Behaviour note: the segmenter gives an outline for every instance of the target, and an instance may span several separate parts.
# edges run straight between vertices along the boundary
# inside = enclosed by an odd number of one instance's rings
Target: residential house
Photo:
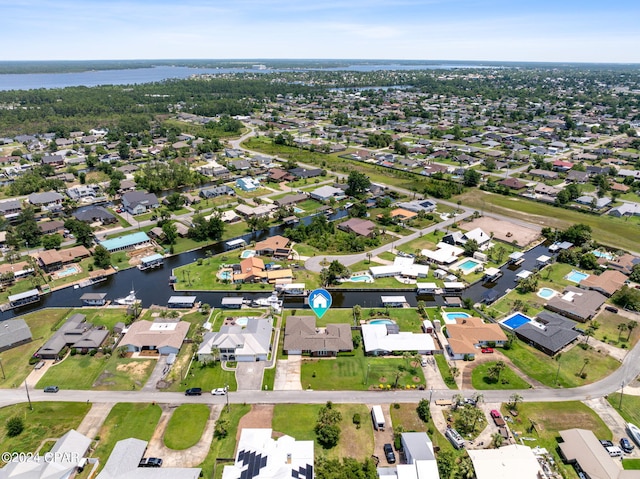
[[[640,216],[640,203],[629,203],[625,202],[619,206],[613,207],[608,212],[609,215],[617,217],[630,216]]]
[[[12,199],[6,201],[0,202],[0,215],[4,216],[8,220],[15,218],[19,215],[22,210],[22,205],[20,201],[16,199]]]
[[[542,311],[536,316],[534,324],[530,321],[514,329],[514,332],[518,338],[549,355],[554,356],[564,348],[579,338],[581,334],[576,328],[575,322],[560,315],[549,311]]]
[[[159,318],[153,321],[139,320],[130,325],[127,331],[120,342],[120,345],[125,347],[129,352],[156,351],[161,355],[178,354],[190,327],[190,323],[183,321],[179,321],[163,318]]]
[[[329,185],[325,185],[318,188],[310,192],[310,196],[311,198],[322,202],[330,200],[332,198],[338,199],[345,196],[344,190]]]
[[[637,471],[625,470],[621,467],[618,460],[610,456],[608,452],[602,445],[594,433],[590,430],[574,428],[566,430],[558,431],[563,442],[558,444],[561,456],[567,462],[571,464],[575,464],[586,478],[595,479],[634,479],[638,477]]]
[[[527,446],[518,444],[509,444],[498,448],[486,449],[468,449],[467,452],[473,464],[476,479],[497,479],[512,478],[516,477],[520,479],[545,479],[552,476],[544,472],[543,466],[534,452],[534,450]]]
[[[50,165],[54,167],[59,167],[64,165],[64,157],[59,155],[46,155],[41,158],[41,164],[44,165]]]
[[[553,180],[558,179],[559,176],[557,172],[548,170],[540,169],[533,169],[528,172],[528,174],[535,177],[539,177],[543,179],[549,180]]]
[[[526,188],[526,183],[525,183],[514,177],[510,177],[502,180],[498,182],[499,185],[515,190],[520,190]]]
[[[268,359],[271,348],[272,320],[268,318],[249,317],[245,326],[235,324],[223,325],[218,332],[206,333],[198,351],[199,360],[206,360],[216,357],[223,361],[232,361],[247,362],[264,361]]]
[[[64,231],[64,222],[57,220],[49,221],[42,222],[37,224],[40,231],[44,234],[53,234],[60,233]]]
[[[435,456],[433,443],[425,432],[404,432],[400,434],[401,449],[404,455],[405,460],[392,467],[378,467],[378,471],[380,479],[439,479],[439,473]]]
[[[273,211],[277,209],[277,206],[273,204],[262,204],[255,207],[250,206],[245,204],[239,204],[234,211],[245,218],[258,217],[266,217],[270,216]]]
[[[287,238],[279,235],[272,236],[262,241],[257,242],[255,246],[256,254],[262,256],[271,256],[279,258],[286,258],[291,254],[291,249],[287,247],[291,241]]]
[[[96,185],[78,185],[67,189],[66,192],[70,199],[78,201],[84,200],[85,201],[95,201],[98,196],[99,187]]]
[[[299,167],[288,170],[294,176],[299,179],[307,179],[322,176],[325,171],[321,169],[308,169]]]
[[[283,197],[274,201],[274,204],[279,207],[285,207],[292,206],[307,200],[308,198],[307,194],[303,193],[296,194],[290,194]]]
[[[498,324],[492,323],[484,323],[481,318],[470,317],[468,318],[457,318],[455,324],[447,324],[448,349],[449,353],[453,359],[463,359],[467,357],[473,358],[477,352],[479,348],[488,346],[489,344],[497,346],[502,346],[507,342],[507,337]]]
[[[98,327],[86,322],[86,316],[82,314],[73,314],[53,334],[35,354],[38,357],[44,359],[58,359],[63,351],[66,347],[73,348],[84,352],[97,349],[101,346],[109,335],[109,331],[103,326]]]
[[[269,172],[267,179],[268,181],[279,182],[286,182],[293,181],[297,178],[292,174],[284,170],[277,168],[272,168]]]
[[[377,356],[407,351],[416,351],[421,354],[431,354],[437,349],[432,336],[424,333],[400,332],[397,324],[364,324],[361,328],[362,332],[365,354]]]
[[[588,182],[589,174],[585,172],[574,170],[570,170],[567,174],[566,178],[565,178],[567,182],[571,182],[581,184]]]
[[[136,215],[144,213],[159,206],[159,201],[155,194],[138,190],[124,193],[121,198],[123,207],[129,214]]]
[[[105,208],[97,206],[99,207],[90,206],[78,210],[73,213],[73,216],[78,220],[87,223],[100,223],[104,225],[116,223],[118,221],[117,217]]]
[[[132,249],[141,246],[151,244],[152,241],[145,232],[137,232],[131,234],[101,241],[100,244],[111,253],[121,251]]]
[[[444,236],[442,242],[455,246],[458,245],[465,245],[468,241],[473,240],[481,247],[489,243],[492,238],[484,232],[481,228],[475,228],[467,232],[456,231]]]
[[[379,227],[374,223],[372,221],[359,218],[352,218],[337,225],[338,229],[339,229],[348,233],[353,233],[360,236],[370,237],[374,237]]]
[[[24,319],[18,318],[19,319],[3,320],[0,329],[0,352],[5,351],[29,342],[32,340],[32,335],[29,327]]]
[[[224,466],[222,479],[252,479],[287,478],[314,479],[314,441],[296,441],[293,437],[286,435],[273,439],[272,429],[262,429],[244,428],[241,432],[236,451],[235,461],[233,465]]]
[[[620,256],[617,256],[607,262],[607,266],[612,269],[616,270],[628,275],[632,272],[633,268],[636,264],[640,264],[640,258],[630,254],[626,253]]]
[[[545,185],[544,183],[537,183],[534,188],[534,193],[540,195],[547,196],[555,198],[561,190],[552,186]]]
[[[325,327],[321,328],[316,328],[316,318],[312,316],[291,316],[287,318],[284,336],[284,347],[285,354],[292,355],[298,355],[307,354],[311,356],[335,356],[340,352],[347,352],[353,350],[353,344],[350,324],[329,324]]]
[[[237,273],[234,267],[233,280],[234,283],[248,283],[261,282],[267,277],[266,270],[263,260],[254,256],[255,257],[246,258],[240,261],[239,267]]]
[[[398,203],[396,207],[406,210],[418,213],[422,211],[426,213],[432,212],[436,210],[437,204],[432,200],[414,200],[414,201]]]
[[[607,270],[598,275],[590,275],[579,283],[580,287],[599,292],[608,297],[612,296],[615,292],[623,286],[628,280],[627,276],[621,272],[616,270]]]
[[[59,250],[46,250],[36,253],[38,263],[43,270],[50,273],[59,270],[65,265],[80,261],[81,259],[88,258],[91,254],[87,248],[81,245],[70,248]]]
[[[199,195],[203,198],[207,199],[214,198],[225,195],[233,196],[237,195],[236,194],[235,190],[227,185],[218,186],[202,189],[199,191]]]
[[[596,209],[600,209],[604,208],[609,205],[613,201],[609,198],[605,197],[599,198],[595,196],[588,195],[584,195],[575,199],[575,203],[576,202],[582,205],[593,207]]]
[[[597,313],[602,305],[606,301],[606,297],[597,291],[586,290],[571,286],[569,286],[564,289],[563,293],[550,299],[544,307],[571,319],[581,322],[585,322],[593,318]]]
[[[230,166],[232,170],[241,171],[250,170],[251,166],[248,160],[244,159],[236,159],[228,162],[228,166]]]
[[[50,191],[51,192],[37,193],[33,193],[28,196],[28,202],[35,207],[40,207],[43,209],[53,211],[61,209],[64,196],[59,193]]]
[[[244,177],[236,180],[236,186],[242,190],[246,192],[251,192],[255,191],[260,187],[260,183],[257,179],[249,177]]]

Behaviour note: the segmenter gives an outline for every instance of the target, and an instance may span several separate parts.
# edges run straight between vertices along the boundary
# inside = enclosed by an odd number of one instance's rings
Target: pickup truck
[[[502,417],[499,411],[495,410],[490,410],[490,414],[493,419],[496,426],[501,427],[506,426],[506,422],[505,421]]]

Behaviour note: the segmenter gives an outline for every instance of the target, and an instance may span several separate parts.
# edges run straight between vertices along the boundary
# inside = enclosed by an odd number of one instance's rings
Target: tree
[[[356,305],[352,308],[354,320],[356,322],[360,320],[361,319],[361,315],[362,309],[360,305]]]
[[[71,219],[66,220],[64,224],[65,228],[69,230],[74,234],[76,238],[76,242],[83,245],[88,248],[90,247],[93,241],[93,232],[91,228],[88,224],[73,218],[69,218]]]
[[[165,199],[165,203],[167,207],[170,211],[174,211],[178,210],[185,204],[186,200],[184,196],[177,192],[170,193]]]
[[[357,171],[351,171],[348,177],[347,181],[347,185],[346,194],[350,196],[357,197],[362,197],[371,186],[371,182],[369,178],[364,174]]]
[[[416,410],[419,417],[423,422],[428,422],[431,416],[430,411],[429,401],[425,399],[421,399],[418,405]]]
[[[35,217],[35,210],[30,206],[25,208],[24,208],[18,216],[17,220],[16,233],[19,238],[27,244],[32,247],[39,245],[42,233],[38,227]]]
[[[498,448],[502,445],[504,441],[504,437],[499,433],[493,433],[491,437],[491,444],[494,448]]]
[[[470,168],[467,168],[464,173],[463,178],[463,184],[466,186],[473,187],[477,186],[480,182],[482,175],[478,172]]]
[[[455,473],[455,479],[472,479],[475,477],[475,473],[471,459],[469,456],[463,456],[458,459],[457,467]]]
[[[626,323],[621,323],[617,325],[617,328],[619,332],[618,341],[622,340],[621,339],[621,335],[623,331],[627,331],[628,329],[628,327]]]
[[[472,257],[475,252],[479,251],[479,246],[477,241],[473,239],[469,239],[471,240],[467,240],[465,244],[463,245],[464,255],[467,256]]]
[[[638,323],[636,321],[632,320],[627,323],[627,328],[628,332],[627,341],[629,341],[633,330],[638,326]]]
[[[514,393],[510,396],[509,400],[509,404],[513,409],[517,409],[518,402],[522,402],[523,398],[519,393]]]
[[[318,442],[325,448],[331,448],[338,444],[341,430],[338,424],[342,418],[341,413],[333,408],[333,404],[329,401],[319,410],[318,419],[315,428],[315,430]]]
[[[177,227],[172,223],[167,221],[162,225],[162,229],[166,243],[170,245],[175,244],[178,236]]]
[[[330,263],[329,268],[322,268],[320,275],[322,283],[326,286],[334,284],[338,282],[338,279],[343,278],[349,276],[350,272],[348,268],[340,263],[339,261],[335,260]]]
[[[584,269],[593,270],[598,269],[599,266],[597,260],[598,259],[593,253],[589,252],[584,254],[580,258],[579,263],[580,267]]]
[[[94,250],[94,263],[96,267],[105,269],[111,267],[111,255],[109,251],[101,245],[98,245]]]
[[[54,249],[59,249],[61,245],[62,241],[62,236],[58,234],[53,234],[51,235],[42,235],[41,241],[43,248],[47,250]]]
[[[481,409],[468,405],[466,405],[459,410],[460,412],[456,419],[456,429],[464,434],[472,433],[475,431],[476,427],[484,418],[484,413]]]
[[[443,449],[438,453],[437,458],[437,463],[439,475],[442,479],[450,479],[452,475],[456,468],[456,454],[451,450],[447,449]]]
[[[505,361],[497,361],[495,364],[490,367],[489,367],[487,372],[490,378],[494,379],[497,383],[498,382],[502,371],[504,370],[506,366],[504,362]]]
[[[640,290],[624,285],[621,289],[616,292],[612,297],[612,302],[615,304],[627,309],[635,311],[640,311]]]
[[[8,419],[6,423],[7,437],[15,437],[19,435],[23,432],[24,428],[24,421],[20,416],[15,416]]]

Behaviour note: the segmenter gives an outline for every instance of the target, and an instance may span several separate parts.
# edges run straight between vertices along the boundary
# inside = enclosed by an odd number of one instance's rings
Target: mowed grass
[[[92,405],[82,402],[75,403],[69,402],[34,402],[32,411],[26,403],[21,403],[0,409],[0,446],[2,451],[13,452],[35,452],[45,438],[59,438],[71,429],[77,428]],[[22,417],[25,427],[22,433],[15,437],[8,437],[4,426],[11,417]]]
[[[457,197],[464,205],[473,207],[481,211],[496,213],[545,226],[564,229],[576,223],[580,223],[591,226],[594,240],[606,245],[630,251],[638,250],[637,236],[638,222],[613,217],[608,215],[598,216],[564,208],[557,207],[521,198],[511,197],[495,194],[475,189]]]
[[[462,455],[462,451],[458,452],[446,438],[437,429],[434,424],[432,419],[425,423],[419,418],[416,410],[418,405],[417,403],[397,403],[397,408],[392,404],[390,408],[390,413],[391,419],[394,429],[401,426],[405,432],[426,432],[431,440],[434,446],[438,448],[440,452],[449,451]]]
[[[545,448],[553,455],[563,477],[577,477],[572,466],[564,463],[558,455],[558,445],[559,431],[567,429],[578,428],[590,430],[600,439],[612,439],[612,433],[597,413],[579,401],[571,401],[569,402],[537,403],[522,403],[518,405],[519,414],[510,425],[512,432],[524,437],[533,438],[533,441],[526,441],[526,445],[530,447],[540,446]],[[531,430],[531,420],[536,424],[535,430]],[[507,408],[503,407],[502,413],[509,415]]]
[[[102,459],[100,468],[104,466],[105,458],[108,458],[117,442],[124,439],[131,438],[135,438],[147,441],[151,439],[161,415],[161,409],[158,405],[143,403],[116,403],[109,413],[102,426],[99,433],[99,440],[96,448],[94,452],[94,457],[98,457]]]
[[[623,345],[632,348],[637,342],[640,337],[640,327],[635,326],[632,331],[626,330],[619,330],[618,326],[622,324],[627,325],[635,321],[607,311],[602,311],[597,317],[595,321],[600,325],[594,332],[594,337],[605,342],[615,345],[619,347]]]
[[[503,353],[526,375],[550,387],[557,387],[568,388],[580,386],[594,382],[610,374],[620,366],[619,362],[613,358],[597,351],[590,347],[586,351],[576,345],[568,351],[563,353],[559,360],[560,369],[558,374],[558,361],[516,339],[511,350],[503,349]],[[583,379],[578,375],[583,368],[588,375]],[[556,373],[559,380],[555,383]],[[585,359],[589,360],[585,367]]]
[[[363,460],[371,455],[374,450],[373,428],[368,408],[364,405],[358,404],[333,404],[333,408],[341,412],[341,420],[339,424],[341,431],[340,438],[336,447],[329,449],[324,449],[320,446],[316,445],[316,454],[320,453],[329,458],[353,457],[359,460]],[[299,440],[316,440],[315,427],[321,405],[289,404],[277,404],[274,409],[272,425],[274,432],[280,432],[291,436]],[[353,422],[353,414],[360,414],[361,424],[359,429]]]
[[[640,459],[623,459],[622,461],[623,469],[628,470],[640,470]]]
[[[126,317],[126,310],[116,308],[112,309],[102,308],[84,308],[82,309],[76,309],[70,312],[70,314],[74,314],[78,313],[86,316],[86,322],[98,326],[105,326],[107,329],[112,330],[116,323],[125,321]]]
[[[619,412],[626,422],[631,422],[637,426],[640,425],[640,396],[624,395],[622,397],[622,402],[620,399],[620,393],[615,392],[608,395],[607,398],[608,402]]]
[[[154,368],[156,361],[152,360],[121,358],[114,354],[108,358],[100,353],[94,356],[82,355],[68,356],[62,361],[50,367],[43,377],[36,384],[36,388],[43,388],[49,385],[56,385],[63,389],[69,389],[86,390],[90,389],[107,390],[127,390],[138,389],[143,386]]]
[[[53,332],[52,328],[56,326],[71,310],[65,308],[63,309],[45,309],[22,316],[28,325],[31,331],[33,339],[31,342],[2,352],[0,356],[5,373],[6,379],[3,379],[0,375],[0,387],[5,388],[14,388],[19,386],[33,369],[33,365],[28,364],[29,359],[49,338]]]
[[[175,409],[167,425],[163,439],[166,446],[171,449],[176,450],[183,450],[191,447],[199,442],[210,414],[210,410],[208,406],[203,404],[184,404]]]
[[[219,479],[222,477],[224,463],[217,461],[226,458],[231,459],[229,464],[233,463],[234,454],[238,433],[238,425],[241,418],[251,410],[251,405],[243,404],[231,404],[228,411],[226,407],[222,410],[219,420],[225,419],[229,419],[229,427],[227,436],[223,438],[213,438],[209,452],[205,460],[198,466],[202,468],[203,473],[203,477]]]
[[[183,362],[173,371],[175,380],[168,389],[170,391],[184,391],[189,388],[196,387],[201,387],[204,391],[229,385],[229,390],[236,391],[237,387],[234,371],[226,371],[222,369],[219,362],[206,364],[195,361],[191,362],[191,367],[186,375],[184,374],[188,365],[188,361]],[[187,344],[182,349],[189,348]],[[190,355],[185,359],[191,359]]]
[[[490,377],[489,373],[489,369],[496,364],[496,360],[478,365],[472,372],[472,385],[474,389],[483,390],[496,390],[519,389],[526,389],[530,387],[528,383],[517,375],[514,371],[507,366],[500,374],[499,379]]]
[[[435,354],[434,357],[440,373],[446,385],[451,389],[458,389],[455,379],[451,373],[451,370],[444,355],[442,354]]]

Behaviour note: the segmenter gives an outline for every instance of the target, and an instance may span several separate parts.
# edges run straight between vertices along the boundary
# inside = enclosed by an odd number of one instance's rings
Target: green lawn
[[[374,450],[373,429],[369,411],[366,406],[358,404],[336,404],[332,406],[340,412],[342,418],[339,424],[341,431],[340,438],[336,447],[328,450],[323,449],[320,445],[316,445],[316,454],[322,454],[330,458],[354,457],[360,461],[370,456]],[[274,412],[272,424],[273,430],[289,435],[299,440],[316,440],[314,428],[317,421],[318,413],[322,405],[288,404],[277,404],[274,408]],[[353,414],[359,414],[361,419],[361,425],[358,429],[353,423]],[[295,417],[295,421],[290,420]]]
[[[622,402],[620,398],[620,393],[612,393],[607,396],[607,399],[611,405],[617,410],[626,421],[638,425],[640,424],[640,396],[622,395]]]
[[[597,317],[595,322],[598,326],[593,336],[598,339],[620,347],[633,347],[637,342],[640,337],[640,328],[636,327],[630,332],[628,329],[619,331],[618,326],[622,324],[627,325],[633,321],[617,314],[606,311],[602,311]],[[595,321],[591,321],[589,324],[593,326]]]
[[[606,215],[600,216],[584,213],[564,208],[560,208],[545,204],[521,198],[509,197],[477,190],[473,190],[458,197],[465,205],[470,206],[482,211],[497,213],[546,226],[564,229],[573,224],[580,223],[591,226],[594,240],[611,247],[634,251],[637,247],[637,221],[631,221]]]
[[[48,340],[52,333],[53,329],[71,310],[66,308],[56,309],[49,308],[30,313],[22,317],[28,324],[32,333],[33,341],[29,343],[1,352],[1,360],[5,373],[6,379],[0,378],[0,387],[7,388],[18,387],[33,369],[33,366],[28,364],[28,359]]]
[[[168,423],[163,437],[164,443],[168,448],[175,450],[183,450],[191,447],[197,444],[200,440],[210,414],[210,410],[208,406],[204,404],[184,404],[175,409]]]
[[[71,429],[77,428],[92,405],[83,402],[34,402],[32,411],[26,402],[0,408],[0,443],[2,451],[15,452],[35,452],[45,438],[59,438]],[[15,437],[8,437],[4,426],[11,417],[22,417],[25,427],[22,433]]]
[[[129,438],[135,438],[148,441],[151,439],[161,415],[161,409],[158,405],[141,403],[117,403],[111,410],[100,430],[98,443],[93,455],[101,459],[101,467],[103,467],[106,459],[112,452],[113,448],[118,441]]]
[[[218,462],[219,459],[230,459],[229,465],[234,462],[234,453],[236,446],[236,439],[238,424],[241,418],[251,410],[251,406],[246,404],[231,404],[228,411],[226,407],[223,409],[219,420],[228,419],[229,423],[228,434],[223,438],[216,438],[212,441],[210,449],[206,459],[198,466],[202,468],[203,473],[203,477],[221,479],[224,465],[222,461]]]
[[[584,350],[577,345],[561,355],[559,362],[543,353],[525,344],[519,340],[515,340],[511,349],[503,349],[503,353],[526,375],[550,387],[576,387],[594,382],[605,377],[621,365],[618,361],[608,356],[599,353],[591,348]],[[587,373],[586,379],[578,376],[584,365],[585,358],[589,360],[583,371]],[[557,373],[558,379],[557,384],[553,383]],[[559,363],[560,369],[558,375],[558,365]]]
[[[546,448],[554,457],[555,461],[564,477],[577,478],[574,467],[564,463],[558,455],[558,445],[559,431],[567,429],[576,428],[591,430],[600,439],[612,439],[612,433],[597,413],[579,401],[571,402],[535,403],[519,403],[518,408],[519,414],[510,425],[512,433],[522,436],[535,439],[534,441],[525,441],[526,445],[530,447],[540,446]],[[539,426],[534,430],[530,429],[532,420]],[[507,408],[503,406],[502,411],[505,415],[509,415]]]
[[[488,373],[489,368],[495,365],[496,361],[491,361],[479,365],[472,370],[472,384],[474,389],[485,390],[526,389],[531,386],[526,381],[521,378],[511,369],[507,365],[500,375],[499,380],[490,377]]]
[[[446,385],[451,389],[458,389],[455,379],[451,373],[451,370],[448,364],[444,355],[440,354],[436,354],[434,357],[439,370],[442,377]]]
[[[276,371],[276,367],[272,368],[265,368],[263,374],[262,389],[267,390],[273,390],[274,386],[275,377]]]
[[[196,387],[200,387],[205,391],[229,385],[229,390],[235,391],[237,388],[234,371],[223,371],[219,362],[213,363],[206,365],[194,360],[187,375],[182,379],[188,361],[191,357],[191,354],[185,355],[186,362],[179,361],[179,366],[173,368],[172,372],[175,376],[171,377],[176,379],[167,390],[172,391],[184,391],[189,388]],[[177,380],[176,376],[180,376],[181,380]],[[191,349],[185,346],[181,349]],[[181,364],[185,364],[184,369]]]
[[[92,308],[88,308],[84,309],[75,309],[70,312],[69,316],[77,313],[86,315],[86,322],[98,326],[105,326],[107,329],[112,330],[116,323],[125,321],[126,317],[126,311],[122,309]]]
[[[418,405],[417,403],[397,403],[390,406],[390,415],[394,429],[401,427],[406,432],[419,432],[426,431],[435,448],[438,447],[440,452],[447,451],[460,455],[464,452],[456,450],[453,446],[437,429],[434,424],[432,419],[425,423],[418,416],[416,409]]]
[[[353,390],[390,389],[397,383],[399,389],[411,388],[425,385],[425,380],[421,367],[411,365],[412,361],[401,358],[390,358],[364,357],[361,347],[355,350],[354,356],[320,359],[304,359],[301,366],[301,382],[303,387],[315,390]]]
[[[640,459],[623,459],[622,461],[623,469],[628,470],[640,470]]]

